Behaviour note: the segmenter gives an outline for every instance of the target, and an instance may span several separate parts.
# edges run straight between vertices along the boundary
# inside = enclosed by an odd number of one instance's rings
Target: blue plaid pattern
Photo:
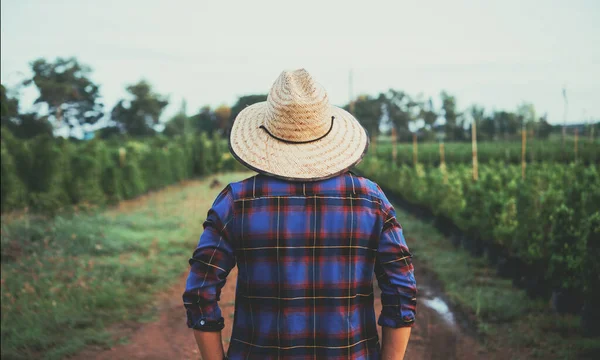
[[[224,325],[218,303],[220,292],[231,269],[238,266],[234,324],[228,355],[230,359],[379,359],[380,351],[373,305],[373,273],[377,278],[382,294],[383,309],[378,321],[381,326],[398,328],[413,325],[416,311],[416,287],[410,253],[392,206],[379,187],[371,181],[348,172],[330,179],[314,182],[291,182],[260,175],[229,185],[219,194],[208,214],[200,241],[189,262],[191,267],[183,297],[189,327],[203,331],[220,331]]]

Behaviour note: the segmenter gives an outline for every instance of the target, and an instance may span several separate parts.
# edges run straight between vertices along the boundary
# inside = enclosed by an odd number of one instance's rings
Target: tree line
[[[151,136],[161,132],[168,136],[180,135],[192,131],[203,132],[212,135],[215,131],[224,136],[239,112],[247,106],[266,99],[266,94],[241,96],[233,106],[222,105],[215,108],[203,107],[195,114],[188,116],[185,102],[177,114],[164,123],[160,122],[161,115],[169,103],[169,98],[155,91],[149,82],[141,80],[126,87],[128,96],[118,101],[112,109],[105,109],[100,92],[100,86],[91,80],[92,69],[75,58],[57,58],[52,62],[45,59],[37,59],[30,64],[33,76],[21,82],[19,86],[34,86],[39,92],[33,111],[21,112],[18,95],[10,96],[1,84],[1,126],[20,138],[30,138],[40,134],[53,134],[56,129],[67,128],[72,136],[75,129],[86,124],[94,125],[102,119],[108,119],[105,126],[96,131],[97,136],[105,139],[114,135]],[[376,96],[362,95],[344,106],[360,120],[369,133],[375,136],[394,127],[400,140],[409,140],[415,132],[424,140],[444,139],[448,141],[462,141],[470,139],[470,126],[475,121],[478,128],[478,138],[485,140],[505,140],[515,137],[524,128],[541,138],[547,137],[553,130],[545,115],[538,116],[533,105],[529,103],[520,104],[515,111],[500,111],[486,112],[482,106],[473,105],[464,110],[458,110],[456,97],[443,90],[440,95],[440,107],[436,109],[432,98],[425,98],[421,95],[413,96],[403,91],[391,89]]]
[[[75,129],[86,124],[93,125],[102,119],[108,118],[107,125],[97,130],[97,135],[103,139],[118,134],[133,136],[150,136],[161,132],[168,136],[181,135],[191,130],[207,133],[211,137],[215,131],[224,134],[237,114],[245,107],[259,101],[266,101],[266,95],[255,95],[243,96],[231,107],[224,105],[212,109],[208,106],[202,107],[195,115],[187,116],[184,103],[179,112],[164,124],[160,122],[161,115],[169,103],[169,98],[155,91],[147,80],[141,80],[126,87],[128,96],[118,101],[112,109],[107,110],[102,102],[99,85],[91,80],[91,67],[80,63],[76,58],[57,58],[53,63],[40,58],[31,63],[32,77],[20,82],[17,90],[27,86],[34,86],[39,92],[32,111],[21,112],[18,95],[11,96],[5,85],[0,85],[1,125],[19,138],[31,138],[41,134],[53,134],[55,130],[68,127],[70,136],[74,134]]]

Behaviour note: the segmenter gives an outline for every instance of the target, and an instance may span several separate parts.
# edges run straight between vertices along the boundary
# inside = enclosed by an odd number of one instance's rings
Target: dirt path
[[[111,329],[117,338],[129,337],[129,342],[109,349],[101,349],[89,348],[77,355],[75,359],[196,359],[200,358],[191,330],[187,329],[181,297],[185,282],[185,276],[182,276],[178,284],[161,295],[155,308],[159,318],[154,322],[142,324],[121,324]],[[460,321],[452,312],[446,311],[439,285],[426,267],[415,264],[419,290],[419,310],[405,359],[449,359],[486,359],[490,358],[472,337],[466,335],[459,325]],[[237,269],[233,269],[222,292],[220,304],[226,324],[223,334],[224,347],[227,349],[231,335],[233,307]],[[381,311],[381,303],[378,295],[375,300],[376,314]]]

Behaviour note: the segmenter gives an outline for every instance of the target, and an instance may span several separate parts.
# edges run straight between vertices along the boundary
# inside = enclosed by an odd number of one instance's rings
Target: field
[[[436,165],[435,161],[408,165],[404,160],[390,165],[391,154],[383,147],[368,157],[359,167],[361,174],[371,178],[396,197],[398,203],[410,211],[435,225],[447,237],[446,244],[437,244],[425,253],[431,253],[433,266],[449,286],[448,293],[455,303],[462,305],[475,315],[479,331],[484,334],[493,333],[492,339],[515,326],[520,329],[518,340],[537,349],[532,355],[573,358],[589,350],[598,352],[600,341],[585,338],[600,334],[597,324],[600,314],[595,304],[600,303],[600,267],[597,262],[600,252],[600,176],[596,162],[576,161],[565,163],[557,159],[530,163],[524,169],[512,161],[502,161],[502,148],[496,146],[495,159],[485,161],[480,165],[475,179],[472,165],[452,155],[446,164]],[[548,343],[544,340],[552,337],[547,330],[569,335],[567,343],[556,340]],[[453,273],[457,258],[468,265]],[[489,277],[494,276],[506,279],[504,283],[497,282]],[[549,153],[559,153],[547,143]],[[467,143],[453,146],[467,148]],[[483,144],[491,149],[497,144]],[[433,144],[423,147],[432,151]],[[441,248],[445,249],[445,253],[435,252]],[[552,344],[560,344],[554,351]],[[458,253],[470,254],[468,258]],[[569,349],[565,354],[559,349]]]
[[[240,168],[226,153],[221,139],[201,137],[200,141],[182,138],[170,143],[163,139],[133,140],[123,144],[106,142],[66,143],[31,140],[17,144],[2,134],[2,189],[3,207],[1,241],[2,359],[59,358],[78,354],[75,358],[149,358],[143,347],[168,357],[196,357],[193,341],[179,314],[179,288],[208,207],[225,184],[250,173],[226,173],[214,185],[212,176],[202,181],[188,179]],[[418,286],[423,289],[419,318],[408,353],[411,358],[423,359],[441,356],[458,359],[529,358],[557,359],[594,358],[600,353],[600,341],[597,336],[599,292],[600,256],[600,177],[596,157],[598,142],[583,143],[574,162],[574,152],[562,151],[559,141],[533,145],[523,179],[519,143],[481,143],[478,181],[474,181],[469,143],[446,144],[446,164],[439,166],[439,144],[419,144],[417,165],[413,164],[412,144],[399,145],[397,163],[391,163],[391,144],[380,141],[356,171],[378,182],[395,203],[417,265]],[[457,322],[449,325],[445,314],[429,303],[444,298]],[[159,332],[165,318],[177,338],[148,341]],[[181,345],[182,350],[164,349],[170,340]],[[233,299],[222,305],[231,313]],[[45,158],[49,166],[39,168]]]
[[[3,218],[2,231],[1,297],[2,309],[2,359],[30,359],[34,358],[59,359],[75,352],[90,344],[107,346],[116,340],[105,330],[110,323],[151,320],[154,294],[178,280],[187,267],[187,261],[198,239],[206,212],[222,186],[211,187],[208,181],[202,182],[194,181],[187,186],[170,188],[132,200],[122,202],[117,206],[106,211],[89,213],[77,212],[68,216],[58,216],[51,219],[27,215],[10,220]],[[222,184],[249,175],[232,173],[219,178]]]
[[[527,139],[526,162],[550,162],[567,163],[577,160],[587,164],[597,164],[600,160],[600,141],[586,138],[577,140],[577,154],[574,138],[567,138],[563,146],[561,138],[549,139],[551,140]],[[479,163],[500,162],[514,164],[521,164],[522,141],[504,141],[482,142],[478,143],[478,159]],[[472,147],[470,142],[451,142],[445,144],[445,161],[449,164],[460,163],[469,165],[472,161]],[[439,143],[428,143],[419,143],[417,152],[418,162],[424,165],[440,165],[440,154]],[[388,162],[392,162],[392,146],[389,137],[379,137],[374,147],[369,154]],[[397,147],[397,154],[396,165],[413,165],[413,144],[401,143]]]

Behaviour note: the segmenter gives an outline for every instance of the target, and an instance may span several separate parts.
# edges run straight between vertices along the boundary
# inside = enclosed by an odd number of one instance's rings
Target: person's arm
[[[224,350],[222,344],[222,339],[221,332],[206,332],[194,330],[194,335],[201,355],[201,359],[206,360],[221,360],[225,358]]]
[[[382,349],[381,360],[400,360],[404,359],[404,356],[411,332],[411,327],[392,328],[388,327],[382,327]]]
[[[383,337],[382,342],[382,359],[390,360],[403,359],[410,334],[410,329],[414,324],[416,313],[416,297],[417,291],[412,262],[412,256],[405,241],[401,225],[397,222],[395,210],[381,190],[383,218],[383,224],[379,242],[375,267],[375,272],[381,292],[382,311],[379,317],[378,323],[382,328]]]
[[[221,341],[221,331],[224,326],[224,322],[218,302],[222,288],[230,271],[235,265],[234,249],[232,243],[233,200],[230,187],[229,186],[219,194],[208,213],[207,218],[203,225],[204,229],[198,245],[189,261],[191,266],[183,296],[183,300],[187,315],[187,324],[189,328],[194,329],[194,335],[203,359],[208,360],[216,359],[220,360],[224,358],[224,353]]]

